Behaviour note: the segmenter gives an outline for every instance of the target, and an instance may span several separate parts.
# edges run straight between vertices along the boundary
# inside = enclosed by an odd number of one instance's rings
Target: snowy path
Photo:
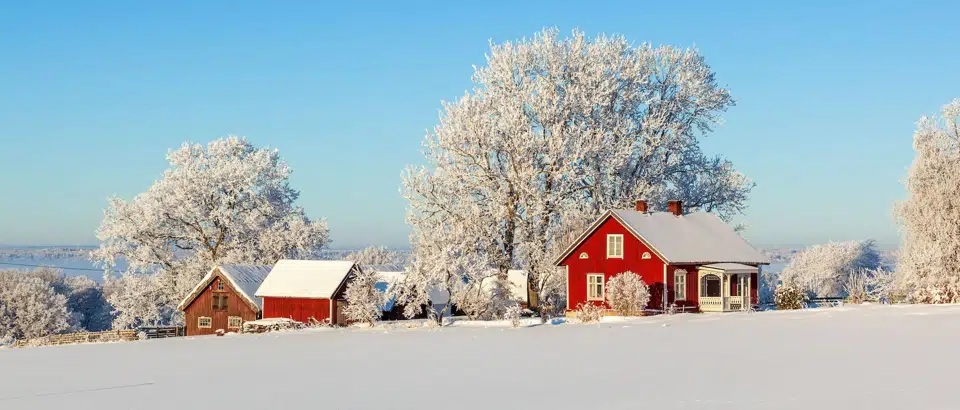
[[[588,325],[569,324],[517,329],[463,327],[440,330],[336,330],[263,335],[167,340],[128,343],[0,350],[0,409],[50,409],[67,404],[70,409],[340,409],[647,409],[960,409],[960,391],[956,387],[955,369],[960,362],[960,306],[868,306],[785,312],[715,315],[681,315]]]

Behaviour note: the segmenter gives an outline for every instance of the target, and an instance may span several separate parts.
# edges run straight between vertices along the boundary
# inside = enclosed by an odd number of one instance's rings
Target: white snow
[[[274,266],[270,273],[256,292],[256,297],[291,297],[314,298],[331,298],[356,265],[353,261],[303,260],[280,260]]]
[[[956,342],[960,336],[960,306],[899,306],[871,305],[796,311],[704,315],[692,314],[638,318],[606,318],[598,324],[559,323],[513,329],[502,326],[478,327],[465,323],[448,328],[360,328],[153,340],[102,345],[82,345],[0,350],[0,408],[7,410],[62,408],[167,410],[171,408],[294,409],[421,409],[441,403],[455,409],[739,409],[895,409],[926,410],[958,408],[960,393],[955,388]],[[370,375],[380,382],[372,389]]]
[[[255,297],[255,293],[271,270],[272,266],[258,265],[246,265],[224,264],[211,269],[208,273],[184,299],[178,305],[178,310],[183,310],[190,301],[191,303],[212,280],[218,269],[222,274],[231,284],[234,289],[252,305],[262,309],[262,299]]]
[[[770,259],[748,243],[729,225],[714,214],[705,212],[695,212],[678,216],[668,212],[643,213],[631,210],[613,210],[611,213],[647,242],[670,263],[679,264],[717,263],[722,262],[759,264],[770,264]]]
[[[702,265],[706,268],[710,268],[722,271],[729,273],[753,273],[758,272],[758,268],[753,266],[736,263],[715,263],[717,264]]]

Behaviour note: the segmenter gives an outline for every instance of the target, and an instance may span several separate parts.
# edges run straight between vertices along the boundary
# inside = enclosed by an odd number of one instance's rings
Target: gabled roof
[[[353,271],[360,268],[352,261],[311,260],[279,260],[255,293],[256,297],[281,297],[312,298],[319,299],[332,298]]]
[[[719,263],[715,264],[703,265],[699,268],[704,268],[712,270],[721,271],[728,273],[753,273],[758,272],[758,268],[753,266],[735,263]]]
[[[558,265],[609,217],[614,218],[636,237],[647,245],[664,261],[671,264],[702,264],[723,263],[770,264],[769,258],[750,245],[726,223],[714,214],[705,212],[696,212],[677,216],[669,212],[643,213],[631,210],[612,210],[606,212],[585,231],[554,263]]]
[[[221,276],[228,281],[229,285],[236,291],[253,310],[259,312],[262,308],[262,304],[255,296],[255,292],[267,276],[272,267],[260,265],[241,265],[225,264],[216,266],[210,270],[207,274],[186,297],[178,306],[178,310],[183,310],[199,296],[203,291],[213,280],[217,276],[217,272],[220,272]]]

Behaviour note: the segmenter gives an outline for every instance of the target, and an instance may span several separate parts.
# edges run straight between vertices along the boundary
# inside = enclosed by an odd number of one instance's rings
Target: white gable
[[[352,261],[306,260],[279,260],[270,273],[256,292],[256,297],[270,297],[323,298],[331,298],[352,271],[356,264]]]

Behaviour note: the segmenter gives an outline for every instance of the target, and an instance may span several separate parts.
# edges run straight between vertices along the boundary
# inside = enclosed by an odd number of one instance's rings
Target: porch
[[[751,305],[750,295],[751,283],[751,275],[758,272],[758,268],[747,265],[731,263],[722,263],[718,264],[698,266],[699,307],[702,312],[729,312],[750,310]]]

